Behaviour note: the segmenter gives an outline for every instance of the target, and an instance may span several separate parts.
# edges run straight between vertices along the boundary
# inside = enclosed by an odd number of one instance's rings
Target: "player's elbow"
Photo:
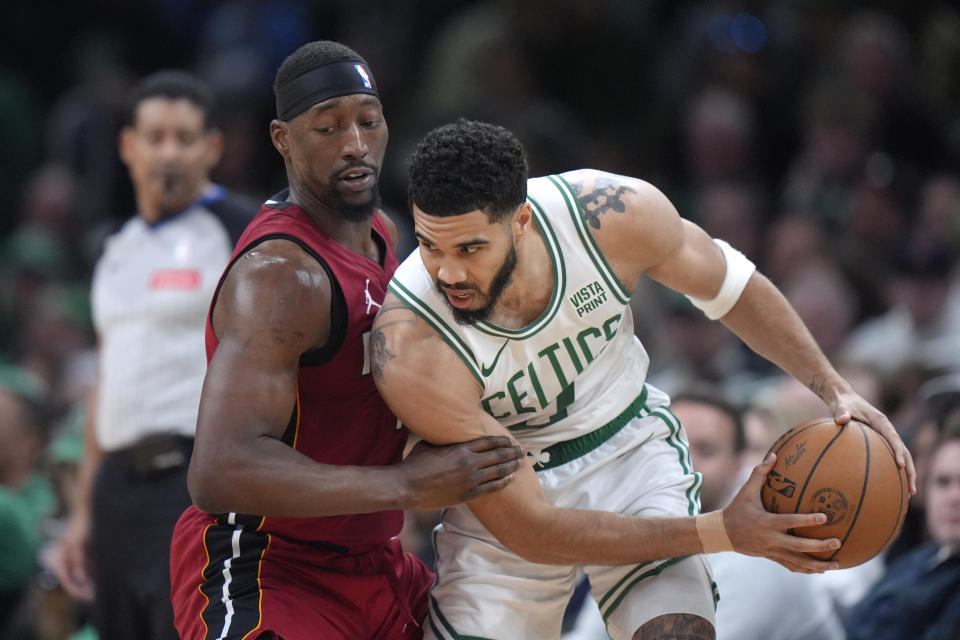
[[[195,457],[189,466],[187,480],[187,487],[193,504],[197,509],[206,513],[225,513],[231,510],[226,504],[225,498],[222,494],[223,480],[209,465],[201,464],[199,460]]]

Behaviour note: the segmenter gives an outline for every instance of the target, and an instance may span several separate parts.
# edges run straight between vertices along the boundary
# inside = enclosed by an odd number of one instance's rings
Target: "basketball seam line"
[[[855,422],[860,429],[865,443],[865,467],[863,483],[857,507],[846,533],[841,541],[841,548],[851,534],[856,523],[864,501],[868,485],[870,471],[871,449],[869,439],[862,424]],[[836,549],[829,559],[831,560],[835,558],[840,549]]]
[[[842,425],[839,431],[821,451],[817,459],[811,467],[807,474],[802,488],[796,502],[794,513],[798,513],[805,493],[810,481],[810,480],[823,458],[842,433],[846,425]]]

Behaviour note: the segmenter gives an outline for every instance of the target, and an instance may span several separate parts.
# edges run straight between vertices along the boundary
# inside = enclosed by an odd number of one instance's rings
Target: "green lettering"
[[[557,398],[557,409],[555,413],[550,419],[545,426],[552,424],[562,419],[567,417],[567,409],[573,402],[575,398],[575,391],[574,384],[572,383],[563,389]]]
[[[580,332],[577,337],[577,341],[583,352],[588,364],[592,361],[594,357],[586,341],[587,336],[590,335],[601,336],[601,331],[595,327],[588,327]]]
[[[535,412],[535,409],[531,407],[526,407],[521,404],[521,400],[529,394],[525,392],[519,394],[513,383],[524,376],[524,371],[520,370],[509,379],[507,385],[510,396],[515,410],[517,414],[530,413]]]
[[[529,424],[525,422],[510,426],[509,430],[513,431],[528,428],[543,428],[551,425],[567,417],[568,415],[567,409],[575,401],[575,387],[573,382],[561,391],[556,400],[557,404],[556,412],[544,423]]]
[[[539,401],[541,410],[547,406],[547,401],[534,367],[534,363],[530,363],[527,368],[530,380]]]
[[[562,341],[571,359],[578,374],[583,371],[583,367],[578,356],[570,339],[565,337]]]
[[[560,382],[561,387],[565,387],[568,383],[566,379],[561,366],[554,352],[559,348],[559,343],[555,343],[537,353],[541,358],[546,356],[554,370],[557,378]]]
[[[500,391],[495,393],[482,399],[481,402],[484,409],[487,413],[496,419],[501,419],[510,415],[509,411],[499,415],[494,414],[494,410],[491,406],[491,401],[500,398],[500,399],[505,398],[505,393]]]
[[[611,340],[615,337],[616,333],[616,327],[611,326],[620,320],[622,314],[617,314],[604,322],[603,327],[605,337],[607,341]]]

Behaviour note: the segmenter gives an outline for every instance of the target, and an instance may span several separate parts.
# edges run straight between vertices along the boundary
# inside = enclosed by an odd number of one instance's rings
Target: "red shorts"
[[[173,534],[171,553],[172,599],[176,628],[183,640],[279,638],[285,640],[419,639],[422,635],[421,624],[426,614],[428,592],[434,576],[417,557],[403,552],[397,538],[360,552],[341,553],[285,540],[277,536],[218,523],[214,517],[191,508],[182,515]]]

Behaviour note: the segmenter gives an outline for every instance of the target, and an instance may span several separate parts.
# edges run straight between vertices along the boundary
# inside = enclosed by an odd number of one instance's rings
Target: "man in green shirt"
[[[39,380],[23,369],[0,363],[0,531],[4,532],[0,539],[0,637],[4,634],[10,619],[17,610],[36,571],[38,554],[42,541],[41,520],[53,512],[55,504],[54,493],[48,481],[38,470],[38,462],[48,442],[47,427],[41,415],[46,390]]]

